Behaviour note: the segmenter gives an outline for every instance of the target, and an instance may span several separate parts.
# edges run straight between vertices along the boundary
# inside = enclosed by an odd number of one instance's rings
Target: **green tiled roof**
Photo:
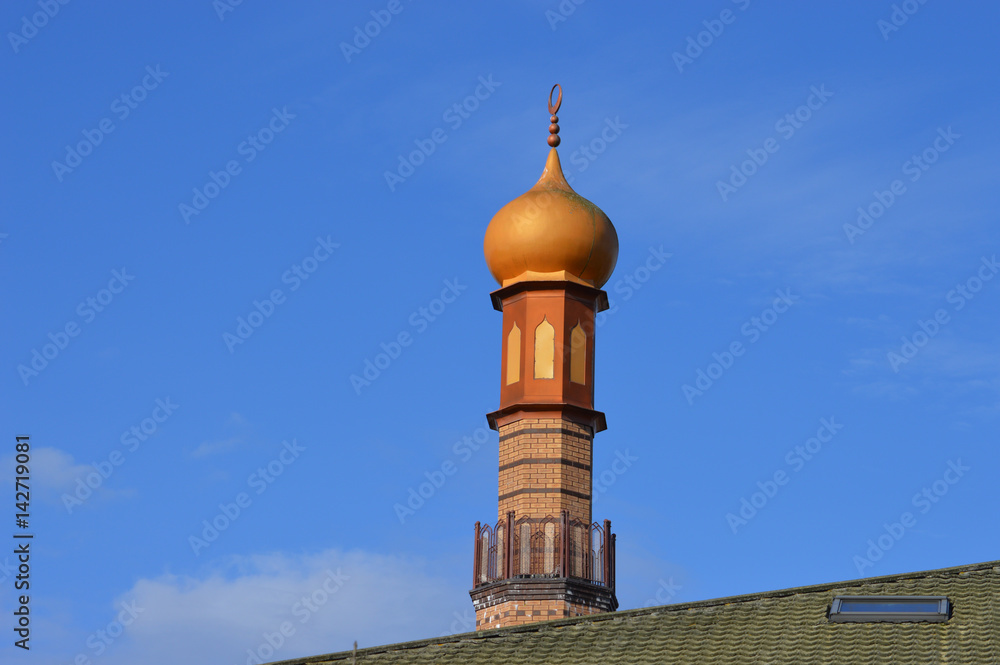
[[[1000,665],[1000,561],[952,568],[820,585],[741,596],[537,623],[528,625],[378,647],[285,661],[286,665],[313,665],[356,662],[367,664],[475,665],[484,664],[684,664],[759,664],[776,665],[897,663],[903,665]],[[835,595],[946,595],[952,603],[952,617],[945,623],[829,623],[826,614]]]

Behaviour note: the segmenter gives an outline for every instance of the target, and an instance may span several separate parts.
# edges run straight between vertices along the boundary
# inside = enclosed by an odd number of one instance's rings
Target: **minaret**
[[[592,444],[594,435],[606,428],[605,415],[594,408],[595,316],[609,306],[606,293],[601,290],[613,271],[618,255],[618,235],[606,214],[571,188],[564,177],[556,147],[560,144],[557,113],[563,96],[558,83],[549,94],[549,153],[541,178],[529,191],[504,206],[491,220],[484,237],[485,262],[501,287],[491,294],[494,308],[503,313],[500,408],[487,416],[490,426],[499,433],[499,477],[498,522],[494,525],[476,523],[473,598],[477,617],[477,630],[511,626],[537,621],[614,611],[618,605],[614,589],[614,541],[609,522],[592,523]],[[551,96],[560,89],[554,104]]]

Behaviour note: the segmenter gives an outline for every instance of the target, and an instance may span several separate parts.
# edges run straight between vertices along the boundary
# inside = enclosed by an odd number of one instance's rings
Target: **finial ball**
[[[548,145],[554,148],[558,147],[560,143],[560,137],[555,134],[551,134],[547,140]]]

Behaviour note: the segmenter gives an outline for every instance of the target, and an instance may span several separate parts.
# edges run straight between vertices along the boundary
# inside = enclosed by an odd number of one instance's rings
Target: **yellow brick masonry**
[[[477,611],[476,630],[511,627],[539,621],[590,615],[600,613],[599,609],[562,600],[529,600],[525,601],[508,601]]]
[[[592,456],[592,433],[590,428],[561,418],[525,418],[500,427],[498,519],[503,520],[508,511],[514,511],[518,518],[527,517],[534,519],[559,516],[563,510],[569,511],[570,518],[589,523],[591,518]]]

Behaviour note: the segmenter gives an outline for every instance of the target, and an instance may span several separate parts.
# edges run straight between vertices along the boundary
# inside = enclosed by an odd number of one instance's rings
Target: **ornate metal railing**
[[[601,524],[570,520],[568,512],[564,511],[558,518],[550,516],[542,519],[523,517],[518,519],[512,511],[494,526],[477,522],[475,526],[474,583],[473,588],[512,578],[576,578],[615,590],[615,536],[611,531],[610,521],[606,520]]]

